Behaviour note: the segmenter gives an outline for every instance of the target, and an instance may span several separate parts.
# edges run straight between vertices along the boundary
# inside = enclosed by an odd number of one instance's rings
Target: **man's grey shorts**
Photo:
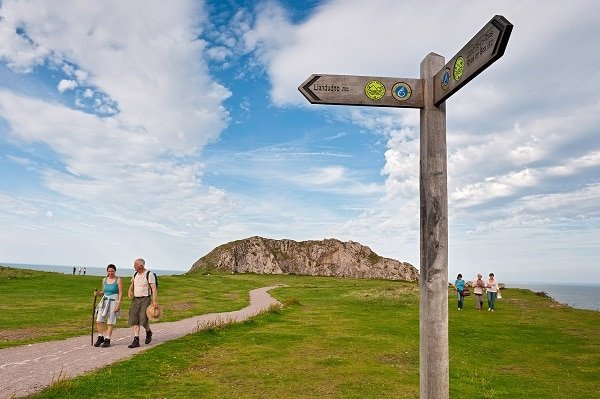
[[[151,304],[152,297],[148,296],[146,297],[135,297],[133,298],[129,312],[129,326],[133,326],[138,325],[142,326],[147,330],[149,326],[149,321],[146,312],[147,307]]]

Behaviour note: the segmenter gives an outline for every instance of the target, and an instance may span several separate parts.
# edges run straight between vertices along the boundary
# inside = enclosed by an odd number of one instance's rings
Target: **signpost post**
[[[421,62],[419,79],[313,74],[299,87],[300,92],[313,104],[324,104],[420,108],[420,340],[420,399],[447,399],[449,394],[448,307],[448,219],[446,127],[445,100],[452,95],[504,54],[513,26],[505,17],[496,15],[444,66],[444,57],[431,53]]]

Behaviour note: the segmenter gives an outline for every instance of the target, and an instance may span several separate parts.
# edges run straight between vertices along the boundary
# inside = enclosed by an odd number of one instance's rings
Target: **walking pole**
[[[94,298],[92,311],[91,330],[91,343],[92,347],[94,343],[94,338],[93,333],[94,335],[95,314],[96,308],[96,304],[98,292],[95,288],[94,291]]]

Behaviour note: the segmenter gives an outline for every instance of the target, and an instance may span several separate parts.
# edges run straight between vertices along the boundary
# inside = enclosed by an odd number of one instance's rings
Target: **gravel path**
[[[143,344],[144,333],[141,334],[141,347],[132,349],[126,347],[131,343],[133,336],[130,328],[119,328],[114,330],[111,339],[111,347],[107,348],[92,347],[90,335],[70,338],[65,340],[41,343],[9,348],[0,350],[0,399],[26,396],[46,388],[54,381],[68,379],[132,356],[167,341],[172,340],[209,327],[215,323],[221,324],[244,321],[279,303],[267,292],[274,287],[261,288],[250,291],[250,305],[240,310],[229,312],[206,314],[174,322],[152,323],[153,339],[150,345]]]

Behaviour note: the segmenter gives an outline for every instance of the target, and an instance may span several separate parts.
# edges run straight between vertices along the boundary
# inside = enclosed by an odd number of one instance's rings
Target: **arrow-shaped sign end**
[[[495,15],[490,22],[494,26],[501,32],[499,40],[498,39],[496,43],[493,52],[493,58],[497,59],[503,56],[509,40],[514,25],[507,20],[504,16],[500,15]]]
[[[310,103],[322,103],[321,99],[310,89],[310,86],[319,79],[321,78],[321,75],[317,75],[313,74],[298,87],[299,90]]]

